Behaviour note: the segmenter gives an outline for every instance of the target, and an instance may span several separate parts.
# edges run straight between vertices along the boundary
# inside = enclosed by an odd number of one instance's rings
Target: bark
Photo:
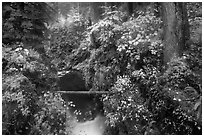
[[[177,2],[179,3],[176,3],[177,12],[178,30],[179,31],[178,34],[179,42],[180,50],[182,51],[187,50],[188,47],[187,42],[190,38],[190,34],[189,25],[188,18],[187,14],[186,3],[182,2]]]
[[[162,8],[163,14],[162,16],[164,28],[164,65],[165,65],[173,59],[179,57],[186,48],[186,44],[189,39],[190,36],[189,27],[187,15],[186,7],[185,3],[174,3],[168,2],[166,3],[162,3]]]
[[[174,3],[162,3],[163,17],[162,15],[163,20],[164,30],[164,63],[167,64],[172,58],[180,56],[179,55],[179,48],[178,39],[176,35],[176,28],[177,24],[176,19],[176,8]]]
[[[133,4],[135,3],[131,2],[127,2],[128,6],[128,13],[130,17],[132,15],[134,10],[133,9]]]

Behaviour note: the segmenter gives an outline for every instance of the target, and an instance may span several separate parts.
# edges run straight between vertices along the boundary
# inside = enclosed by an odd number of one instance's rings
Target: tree
[[[164,29],[164,63],[166,64],[174,58],[175,58],[179,57],[182,53],[185,48],[186,50],[186,44],[190,37],[189,27],[188,22],[187,16],[186,5],[185,3],[162,3],[162,7],[163,15],[162,14]]]
[[[181,48],[179,49],[182,51],[186,51],[189,47],[190,46],[186,43],[189,41],[190,37],[190,28],[188,19],[187,10],[187,6],[185,5],[188,5],[184,2],[180,2],[176,3],[177,10],[177,14],[178,30],[177,29],[179,36],[178,34],[179,40],[179,44]]]

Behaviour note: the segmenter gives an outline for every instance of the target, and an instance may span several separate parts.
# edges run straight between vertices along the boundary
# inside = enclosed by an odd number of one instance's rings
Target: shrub
[[[52,89],[56,89],[56,81],[54,80],[56,75],[48,73],[46,72],[48,71],[44,64],[40,63],[40,56],[35,51],[22,48],[21,45],[16,45],[14,49],[8,48],[7,49],[4,44],[3,51],[3,58],[8,61],[3,72],[2,87],[2,114],[3,118],[2,125],[3,134],[67,134],[67,126],[65,122],[68,115],[66,117],[66,109],[60,95],[48,91]]]

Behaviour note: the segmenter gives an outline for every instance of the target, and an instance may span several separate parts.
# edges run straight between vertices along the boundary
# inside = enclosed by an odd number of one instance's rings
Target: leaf
[[[201,105],[202,105],[202,102],[201,97],[196,103],[194,106],[194,110],[196,110],[196,112]]]
[[[27,29],[32,27],[34,25],[30,22],[32,21],[23,21],[21,25],[21,27],[26,28],[27,28]]]

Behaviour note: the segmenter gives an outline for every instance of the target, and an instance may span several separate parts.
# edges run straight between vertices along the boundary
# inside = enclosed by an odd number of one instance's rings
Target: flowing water
[[[73,128],[71,132],[73,132],[70,134],[77,135],[102,135],[104,133],[105,127],[105,117],[100,115],[97,115],[94,120],[87,121],[83,122],[77,122],[75,119],[72,123]]]
[[[101,135],[104,133],[105,129],[105,116],[103,116],[103,110],[102,112],[103,107],[101,105],[100,100],[94,99],[95,97],[91,95],[83,94],[63,94],[63,99],[69,104],[68,102],[70,101],[73,103],[74,107],[69,106],[67,110],[67,131],[73,135]],[[80,112],[80,114],[78,113],[74,113],[76,112]]]
[[[84,82],[83,76],[81,72],[77,70],[72,70],[60,76],[60,80],[58,84],[58,87],[59,85],[61,91],[68,91],[62,93],[62,97],[65,102],[66,102],[69,107],[67,111],[67,122],[66,120],[67,128],[67,133],[70,133],[74,135],[102,135],[105,129],[105,118],[103,115],[103,104],[100,99],[101,95],[93,94],[83,94],[78,91],[86,91],[85,80]],[[74,107],[68,105],[71,101],[73,103]],[[80,114],[76,114],[75,112],[80,112]],[[72,90],[72,93],[67,92]],[[73,91],[77,91],[75,92],[73,94]]]

